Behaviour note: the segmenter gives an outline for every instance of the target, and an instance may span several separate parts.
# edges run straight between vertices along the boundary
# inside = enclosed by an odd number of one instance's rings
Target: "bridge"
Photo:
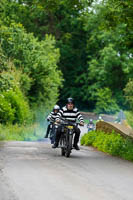
[[[106,133],[112,133],[113,130],[114,132],[118,133],[124,137],[128,137],[132,139],[133,139],[133,129],[129,128],[131,127],[126,126],[124,122],[122,123],[124,124],[120,124],[111,122],[100,121],[96,123],[96,130],[100,130],[105,132]]]

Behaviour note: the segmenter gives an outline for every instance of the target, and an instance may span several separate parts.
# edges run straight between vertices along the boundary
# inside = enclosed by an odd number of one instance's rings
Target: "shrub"
[[[4,125],[0,124],[0,140],[6,140],[10,141],[8,140],[23,141],[28,139],[26,138],[30,138],[31,141],[31,139],[34,135],[34,129],[35,129],[34,125],[30,126],[32,125],[26,125],[28,126],[22,125],[21,126],[17,124],[13,125],[12,124]]]
[[[87,145],[85,146],[91,145],[92,145],[92,144],[95,139],[95,132],[91,131],[93,132],[90,132],[90,134],[85,134],[84,137],[81,138],[81,145]]]
[[[8,123],[6,122],[12,123],[14,121],[15,117],[15,111],[11,106],[10,102],[9,102],[5,99],[4,95],[1,94],[0,97],[0,123]]]
[[[133,142],[132,140],[128,138],[124,138],[119,134],[117,134],[113,132],[108,134],[100,131],[92,131],[82,136],[81,141],[81,145],[91,145],[95,147],[104,152],[106,152],[114,156],[119,156],[125,159],[133,161]]]
[[[11,90],[4,92],[3,93],[5,99],[8,103],[9,104],[10,104],[12,109],[14,112],[14,118],[13,123],[25,123],[31,119],[32,117],[28,103],[24,97],[21,91],[17,88],[16,91]]]
[[[35,124],[22,125],[14,124],[16,125],[8,124],[6,125],[0,124],[0,140],[11,141],[37,141],[38,139],[42,139],[42,138],[44,135],[45,127],[40,126],[40,124],[38,123],[33,123]]]

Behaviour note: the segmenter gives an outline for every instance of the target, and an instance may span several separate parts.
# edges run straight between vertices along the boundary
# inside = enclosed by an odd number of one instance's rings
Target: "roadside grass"
[[[44,127],[41,127],[39,123],[34,123],[36,124],[28,125],[17,125],[19,124],[14,125],[8,124],[10,125],[4,125],[0,124],[0,141],[35,141],[42,138],[43,136],[44,131]]]
[[[120,157],[127,160],[133,161],[133,142],[132,140],[128,138],[123,138],[120,134],[114,133],[116,132],[108,133],[108,134],[101,131],[92,131],[82,136],[80,143],[81,141],[81,145],[97,147],[96,148],[99,150],[110,154],[111,155]]]

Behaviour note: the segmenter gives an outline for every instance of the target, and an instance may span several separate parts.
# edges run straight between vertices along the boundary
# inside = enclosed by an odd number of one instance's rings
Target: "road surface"
[[[70,158],[65,158],[60,155],[60,149],[52,149],[50,144],[43,142],[6,142],[4,143],[0,143],[0,200],[133,200],[133,163],[117,158],[109,156],[90,147],[81,147],[80,151],[73,150]]]

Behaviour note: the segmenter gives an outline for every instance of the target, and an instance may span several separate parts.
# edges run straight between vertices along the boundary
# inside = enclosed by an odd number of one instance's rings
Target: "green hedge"
[[[16,89],[16,91],[11,90],[3,92],[0,95],[0,123],[6,124],[7,123],[13,123],[25,124],[31,121],[32,119],[32,114],[29,107],[28,103],[21,91],[18,89]]]
[[[82,136],[81,141],[81,145],[89,146],[90,145],[95,147],[99,150],[110,154],[114,156],[118,156],[127,160],[129,160],[133,161],[133,142],[132,140],[127,138],[123,138],[120,134],[113,133],[109,134],[103,132],[97,131],[92,131]]]

